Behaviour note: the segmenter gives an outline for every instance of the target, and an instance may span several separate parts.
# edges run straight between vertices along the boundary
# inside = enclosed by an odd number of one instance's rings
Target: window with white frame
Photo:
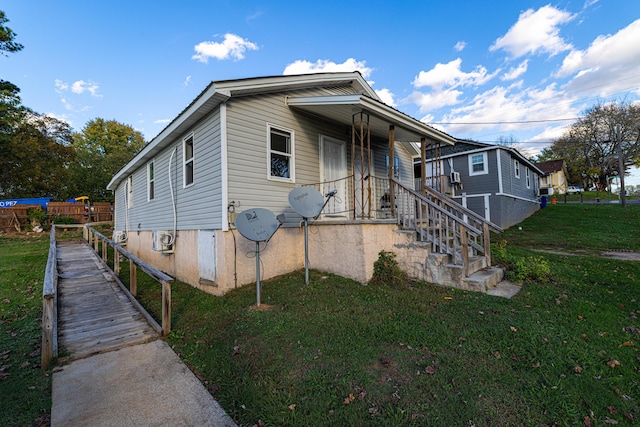
[[[518,160],[514,160],[514,168],[515,176],[516,178],[520,178],[520,163]]]
[[[531,187],[531,180],[530,171],[527,167],[525,171],[526,179],[526,187],[529,188]]]
[[[194,182],[194,140],[193,133],[183,140],[183,175],[184,187],[191,186]]]
[[[295,178],[294,157],[294,135],[293,131],[278,127],[268,125],[268,157],[269,179],[274,179],[294,182]]]
[[[401,179],[400,178],[400,165],[399,158],[395,156],[394,155],[393,172],[393,177],[397,180]],[[387,155],[385,156],[386,164],[385,171],[388,171],[389,165],[389,156]]]
[[[468,156],[469,164],[469,176],[477,175],[488,174],[487,160],[486,153],[482,153],[471,154]]]
[[[155,196],[155,164],[154,160],[147,163],[147,181],[148,197],[148,201],[154,200]]]
[[[133,205],[133,177],[129,176],[127,179],[125,192],[126,190],[126,204],[127,208],[131,208]]]

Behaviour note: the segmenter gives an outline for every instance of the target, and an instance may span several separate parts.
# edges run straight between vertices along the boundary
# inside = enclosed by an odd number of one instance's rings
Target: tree
[[[74,150],[70,147],[71,139],[71,131],[67,123],[48,116],[39,116],[35,114],[28,114],[16,126],[3,142],[3,157],[2,162],[0,194],[4,197],[16,198],[46,196],[61,199],[69,198],[69,191],[67,186],[69,175],[69,167],[75,156]]]
[[[16,35],[11,29],[4,25],[5,23],[9,22],[5,15],[4,11],[0,10],[0,51],[3,55],[8,56],[6,52],[13,53],[19,51],[23,49],[23,45],[14,41]]]
[[[624,102],[612,102],[610,103],[600,103],[587,110],[584,115],[569,127],[561,138],[555,141],[547,151],[543,151],[542,156],[546,157],[563,158],[567,163],[569,174],[569,181],[575,183],[580,182],[584,185],[593,182],[605,185],[609,182],[610,178],[626,171],[632,165],[640,165],[640,106]],[[616,127],[619,123],[621,127],[622,150],[624,161],[624,171],[619,171],[617,148]]]
[[[143,135],[128,125],[122,124],[114,120],[106,120],[98,118],[88,122],[81,132],[73,134],[73,146],[77,153],[77,161],[72,167],[72,176],[73,184],[78,196],[83,195],[89,196],[93,201],[113,201],[113,196],[106,188],[112,176],[137,154],[145,146]]]

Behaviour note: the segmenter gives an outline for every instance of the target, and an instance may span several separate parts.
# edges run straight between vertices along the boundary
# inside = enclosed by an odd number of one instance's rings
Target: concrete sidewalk
[[[78,360],[54,370],[52,383],[51,427],[88,426],[213,426],[228,427],[236,425],[195,376],[168,345],[162,339],[152,342],[134,346]]]

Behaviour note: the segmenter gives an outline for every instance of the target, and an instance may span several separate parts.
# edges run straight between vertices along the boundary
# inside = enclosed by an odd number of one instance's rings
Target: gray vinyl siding
[[[319,136],[325,135],[345,142],[347,147],[347,167],[350,171],[350,128],[319,119],[291,109],[285,104],[285,95],[302,96],[326,94],[327,89],[271,94],[233,99],[227,103],[228,167],[229,200],[240,201],[239,211],[254,207],[268,208],[277,214],[286,211],[288,206],[288,192],[298,186],[320,182],[319,147]],[[294,132],[294,182],[289,182],[269,179],[267,134],[268,124]]]
[[[155,196],[153,200],[148,200],[147,187],[147,162],[133,173],[133,204],[128,213],[130,230],[172,230],[174,226],[173,203],[170,190],[172,185],[175,196],[176,210],[176,225],[178,230],[197,229],[218,229],[222,227],[222,190],[219,109],[212,113],[153,158],[155,174]],[[194,184],[186,188],[183,185],[183,139],[192,133],[194,137]],[[116,229],[125,229],[126,210],[124,193],[126,186],[125,178],[116,191]]]
[[[453,158],[453,162],[455,171],[459,172],[461,176],[461,180],[464,184],[464,188],[460,191],[468,194],[466,195],[483,194],[495,194],[498,190],[498,184],[497,161],[494,151],[485,151],[486,166],[489,173],[480,175],[470,175],[469,164],[469,157],[474,154],[464,154]],[[447,174],[451,171],[446,159],[444,163]]]

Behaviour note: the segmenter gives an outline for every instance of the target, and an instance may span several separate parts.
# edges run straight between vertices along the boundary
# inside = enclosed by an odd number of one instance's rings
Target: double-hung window
[[[133,206],[133,177],[129,176],[127,179],[126,187],[125,192],[126,190],[126,207],[128,208],[132,208]]]
[[[525,171],[526,181],[526,187],[529,188],[531,187],[531,180],[530,171],[527,167]]]
[[[154,200],[155,196],[155,163],[152,159],[147,165],[147,181],[148,197],[148,201]]]
[[[293,131],[278,127],[268,125],[268,157],[269,179],[289,181],[295,182],[294,147],[294,135]]]
[[[194,182],[194,140],[193,133],[183,140],[183,175],[184,187],[191,186]]]
[[[487,159],[486,153],[482,152],[484,153],[471,154],[468,156],[469,164],[469,176],[477,175],[488,174]]]
[[[514,160],[514,164],[515,178],[520,178],[520,163],[518,160]]]
[[[393,177],[397,180],[401,179],[400,178],[400,165],[399,158],[394,156],[393,171]],[[385,158],[386,160],[386,169],[384,170],[388,171],[389,165],[389,157],[387,154]]]

